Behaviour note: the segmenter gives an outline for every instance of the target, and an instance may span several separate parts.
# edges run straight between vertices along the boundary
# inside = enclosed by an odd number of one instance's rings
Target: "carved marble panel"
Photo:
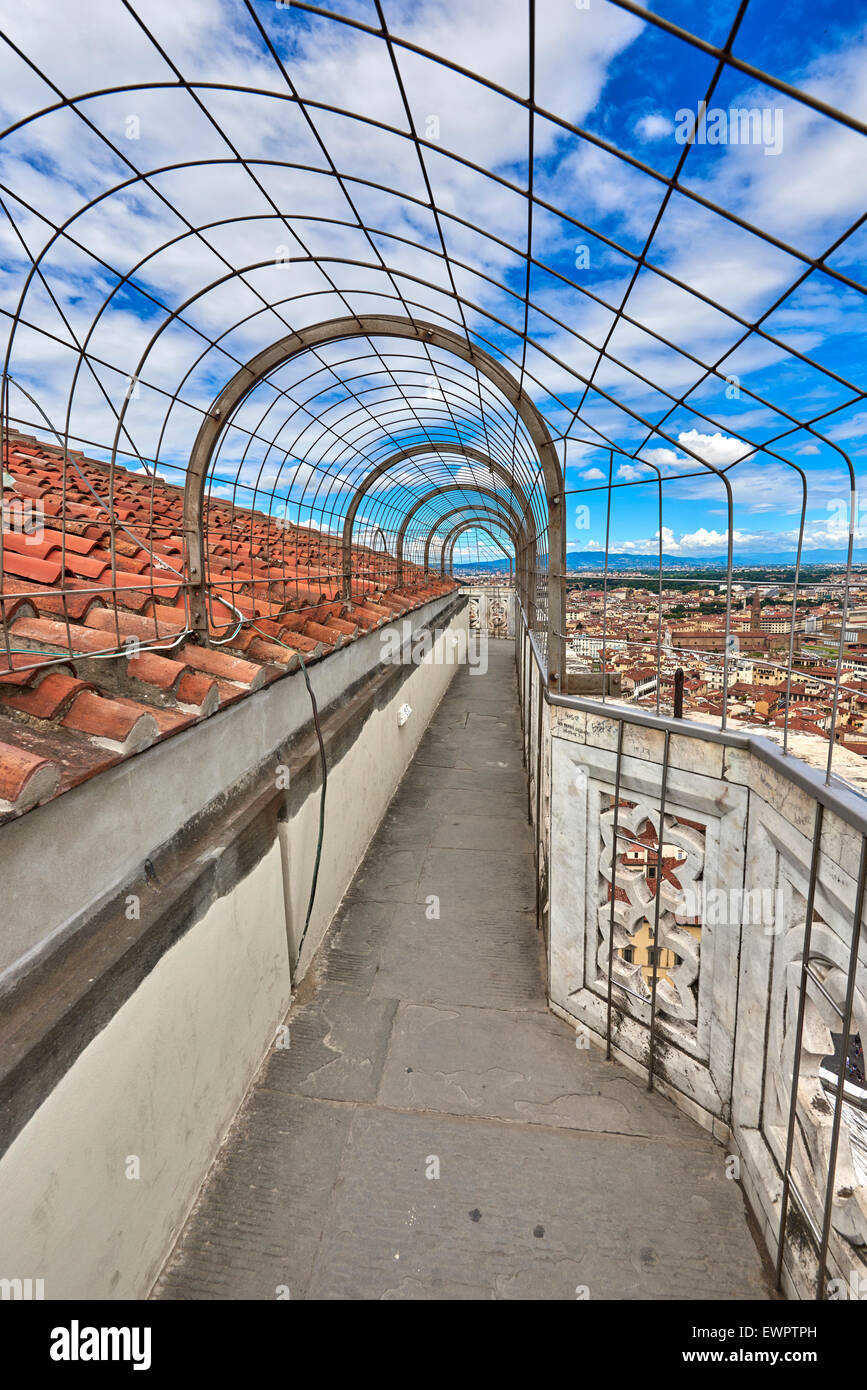
[[[650,972],[647,959],[629,959],[630,949],[638,939],[645,954],[655,919],[655,888],[647,872],[663,843],[663,869],[657,945],[663,953],[657,971],[656,1028],[660,1071],[672,1085],[682,1086],[700,1108],[719,1118],[727,1116],[737,991],[738,901],[721,891],[724,907],[705,923],[700,910],[707,892],[742,883],[747,791],[695,770],[703,761],[694,757],[692,769],[669,767],[664,825],[659,818],[662,748],[656,730],[629,729],[630,754],[622,759],[614,920],[613,999],[615,1010],[614,1041],[620,1050],[646,1066],[650,1016]],[[555,736],[552,743],[551,862],[551,999],[604,1036],[606,1029],[612,867],[614,862],[613,809],[616,766],[608,719],[588,717],[583,742]],[[637,858],[627,859],[631,841],[638,842]],[[568,728],[558,718],[554,734]]]

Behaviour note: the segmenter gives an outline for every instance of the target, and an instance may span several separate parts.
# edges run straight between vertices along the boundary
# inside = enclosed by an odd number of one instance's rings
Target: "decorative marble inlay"
[[[487,622],[488,629],[492,635],[503,637],[508,634],[509,620],[508,603],[501,598],[490,598],[488,603]]]
[[[657,946],[673,953],[677,963],[659,971],[657,981],[657,1010],[691,1025],[697,1020],[700,940],[674,920],[683,913],[688,902],[700,900],[699,882],[704,869],[705,837],[702,831],[680,822],[675,815],[666,815],[661,830],[658,810],[641,803],[621,802],[618,817],[618,840],[614,921],[614,957],[612,971],[614,983],[623,985],[649,1006],[651,995],[643,962],[626,960],[619,952],[630,949],[645,923],[654,924],[656,884],[661,884]],[[598,911],[599,937],[597,961],[602,976],[607,980],[611,901],[612,867],[614,859],[614,804],[600,814],[601,847],[599,858],[601,889]],[[648,883],[648,858],[657,875],[653,889]]]

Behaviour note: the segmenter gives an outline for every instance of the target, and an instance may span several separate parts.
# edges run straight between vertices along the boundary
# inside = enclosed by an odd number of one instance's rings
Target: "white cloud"
[[[700,466],[699,459],[720,468],[750,458],[754,452],[752,447],[742,441],[718,432],[711,434],[693,430],[679,432],[677,438],[682,447],[692,451],[688,454],[679,454],[675,449],[668,447],[647,448],[642,451],[642,458],[660,468],[664,475],[670,470],[687,468],[693,471]],[[617,475],[624,478],[648,477],[647,470],[634,465],[623,465]],[[736,478],[739,474],[735,469],[731,477]]]
[[[660,467],[666,465],[670,466],[682,464],[686,461],[683,456],[677,454],[675,450],[664,447],[648,449],[643,451],[643,457]]]
[[[670,555],[699,558],[703,555],[724,555],[727,549],[728,531],[699,527],[694,532],[677,535],[668,527],[662,527],[663,551]],[[848,523],[844,499],[838,515],[830,507],[828,517],[806,522],[802,551],[805,557],[812,551],[829,549],[839,552],[842,558],[848,542]],[[798,540],[798,530],[749,532],[735,528],[732,532],[736,558],[739,549],[757,553],[795,553]],[[612,550],[637,555],[657,555],[659,547],[659,531],[652,536],[613,543]],[[867,542],[867,517],[861,516],[855,530],[855,545],[864,546]]]
[[[670,136],[673,132],[674,126],[670,118],[660,113],[650,113],[641,117],[635,125],[634,130],[641,140],[645,142],[653,142]]]
[[[678,538],[671,528],[663,526],[662,533],[663,553],[687,557],[725,553],[728,541],[728,531],[719,531],[700,528],[691,533],[685,533]],[[617,548],[625,553],[646,554],[657,554],[659,547],[659,531],[655,531],[653,537],[619,543]],[[754,541],[755,536],[734,529],[733,540],[736,545]]]
[[[615,473],[616,479],[621,481],[628,482],[639,480],[648,480],[649,475],[647,470],[638,465],[625,463],[619,466]]]
[[[705,461],[719,467],[747,458],[753,452],[749,445],[740,440],[734,439],[721,433],[707,434],[694,430],[679,433],[678,441],[684,447],[689,449]]]
[[[685,534],[679,540],[679,548],[682,553],[696,553],[716,551],[727,546],[728,542],[728,531],[721,532],[704,528],[700,528],[694,532]],[[733,543],[738,544],[750,540],[748,534],[734,529],[733,534]]]

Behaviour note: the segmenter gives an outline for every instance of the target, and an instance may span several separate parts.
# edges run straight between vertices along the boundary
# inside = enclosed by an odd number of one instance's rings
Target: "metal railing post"
[[[842,1013],[842,1033],[840,1058],[833,1118],[828,1178],[826,1188],[817,1276],[816,1299],[821,1300],[824,1295],[824,1284],[832,1215],[837,1158],[845,1090],[846,1064],[848,1056],[859,949],[861,936],[865,889],[867,878],[867,838],[862,838],[862,842],[849,958],[845,1001]]]
[[[806,983],[808,975],[813,918],[824,808],[821,802],[816,805],[809,881],[806,904],[806,917],[800,976],[798,1005],[794,1037],[791,1091],[784,1165],[776,1267],[776,1289],[782,1289],[782,1273],[785,1245],[785,1237],[790,1191],[792,1186],[791,1167],[797,1111],[797,1094],[800,1076],[800,1061],[806,1001]]]
[[[618,830],[624,720],[618,722],[618,734],[616,760],[614,803],[609,922],[607,977],[606,1050],[606,1059],[611,1061],[613,962],[616,891],[616,868],[619,855],[618,844]]]
[[[648,1090],[653,1090],[653,1079],[655,1055],[654,1047],[655,1041],[656,1006],[658,975],[659,941],[659,928],[664,837],[664,824],[667,789],[667,780],[671,733],[666,729],[663,757],[661,785],[656,875],[656,889],[653,934],[653,968],[651,990],[649,1042]]]

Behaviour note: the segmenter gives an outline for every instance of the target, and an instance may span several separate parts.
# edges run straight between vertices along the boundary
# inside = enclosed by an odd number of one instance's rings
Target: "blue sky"
[[[66,98],[108,87],[130,87],[27,122],[2,142],[0,173],[13,223],[0,213],[6,324],[22,305],[9,370],[38,399],[49,418],[106,456],[130,377],[138,378],[120,445],[178,480],[206,404],[239,364],[290,328],[353,311],[401,312],[401,296],[418,315],[460,325],[514,370],[545,416],[566,465],[570,547],[604,546],[610,447],[616,484],[665,475],[663,537],[669,554],[714,555],[726,548],[726,489],[715,469],[731,465],[736,554],[791,550],[800,517],[802,469],[809,490],[804,552],[845,546],[849,484],[844,450],[864,474],[863,331],[864,228],[841,243],[827,259],[839,278],[809,270],[864,212],[867,200],[864,136],[738,72],[725,70],[648,247],[670,176],[683,155],[684,112],[697,112],[714,73],[714,59],[612,4],[540,0],[536,6],[534,96],[544,114],[534,118],[532,258],[524,351],[529,123],[528,5],[511,3],[385,4],[390,31],[515,94],[516,102],[399,44],[394,50],[412,123],[425,144],[420,165],[388,47],[380,37],[289,7],[235,0],[144,1],[139,26],[118,0],[99,0],[79,15],[42,1],[4,6],[2,27]],[[333,528],[369,462],[427,436],[438,443],[429,460],[378,491],[366,522],[390,526],[430,479],[459,481],[468,502],[482,503],[471,468],[443,446],[489,442],[498,402],[474,410],[458,376],[438,403],[420,362],[400,360],[379,343],[367,362],[351,366],[349,349],[331,354],[316,399],[318,426],[303,402],[314,364],[296,365],[279,380],[281,422],[273,388],[261,388],[244,418],[281,424],[274,443],[227,438],[217,495],[264,479],[292,518]],[[855,4],[752,2],[734,42],[733,54],[863,121],[867,118],[867,25]],[[651,555],[659,542],[654,482],[613,493],[611,547]],[[56,92],[7,46],[0,95],[5,126],[58,99]],[[660,3],[655,13],[715,44],[725,43],[737,6]],[[337,11],[377,28],[375,5],[352,0]],[[521,436],[516,472],[530,487],[537,468]],[[364,410],[346,399],[347,386],[367,392]],[[467,535],[466,548],[494,550],[489,539]],[[494,445],[504,459],[513,446],[505,429]],[[69,218],[69,237],[52,242],[53,227]],[[365,118],[363,124],[323,109],[328,104]],[[867,542],[859,494],[857,543]],[[31,257],[42,256],[22,302]],[[256,92],[220,91],[215,84],[243,84]]]

